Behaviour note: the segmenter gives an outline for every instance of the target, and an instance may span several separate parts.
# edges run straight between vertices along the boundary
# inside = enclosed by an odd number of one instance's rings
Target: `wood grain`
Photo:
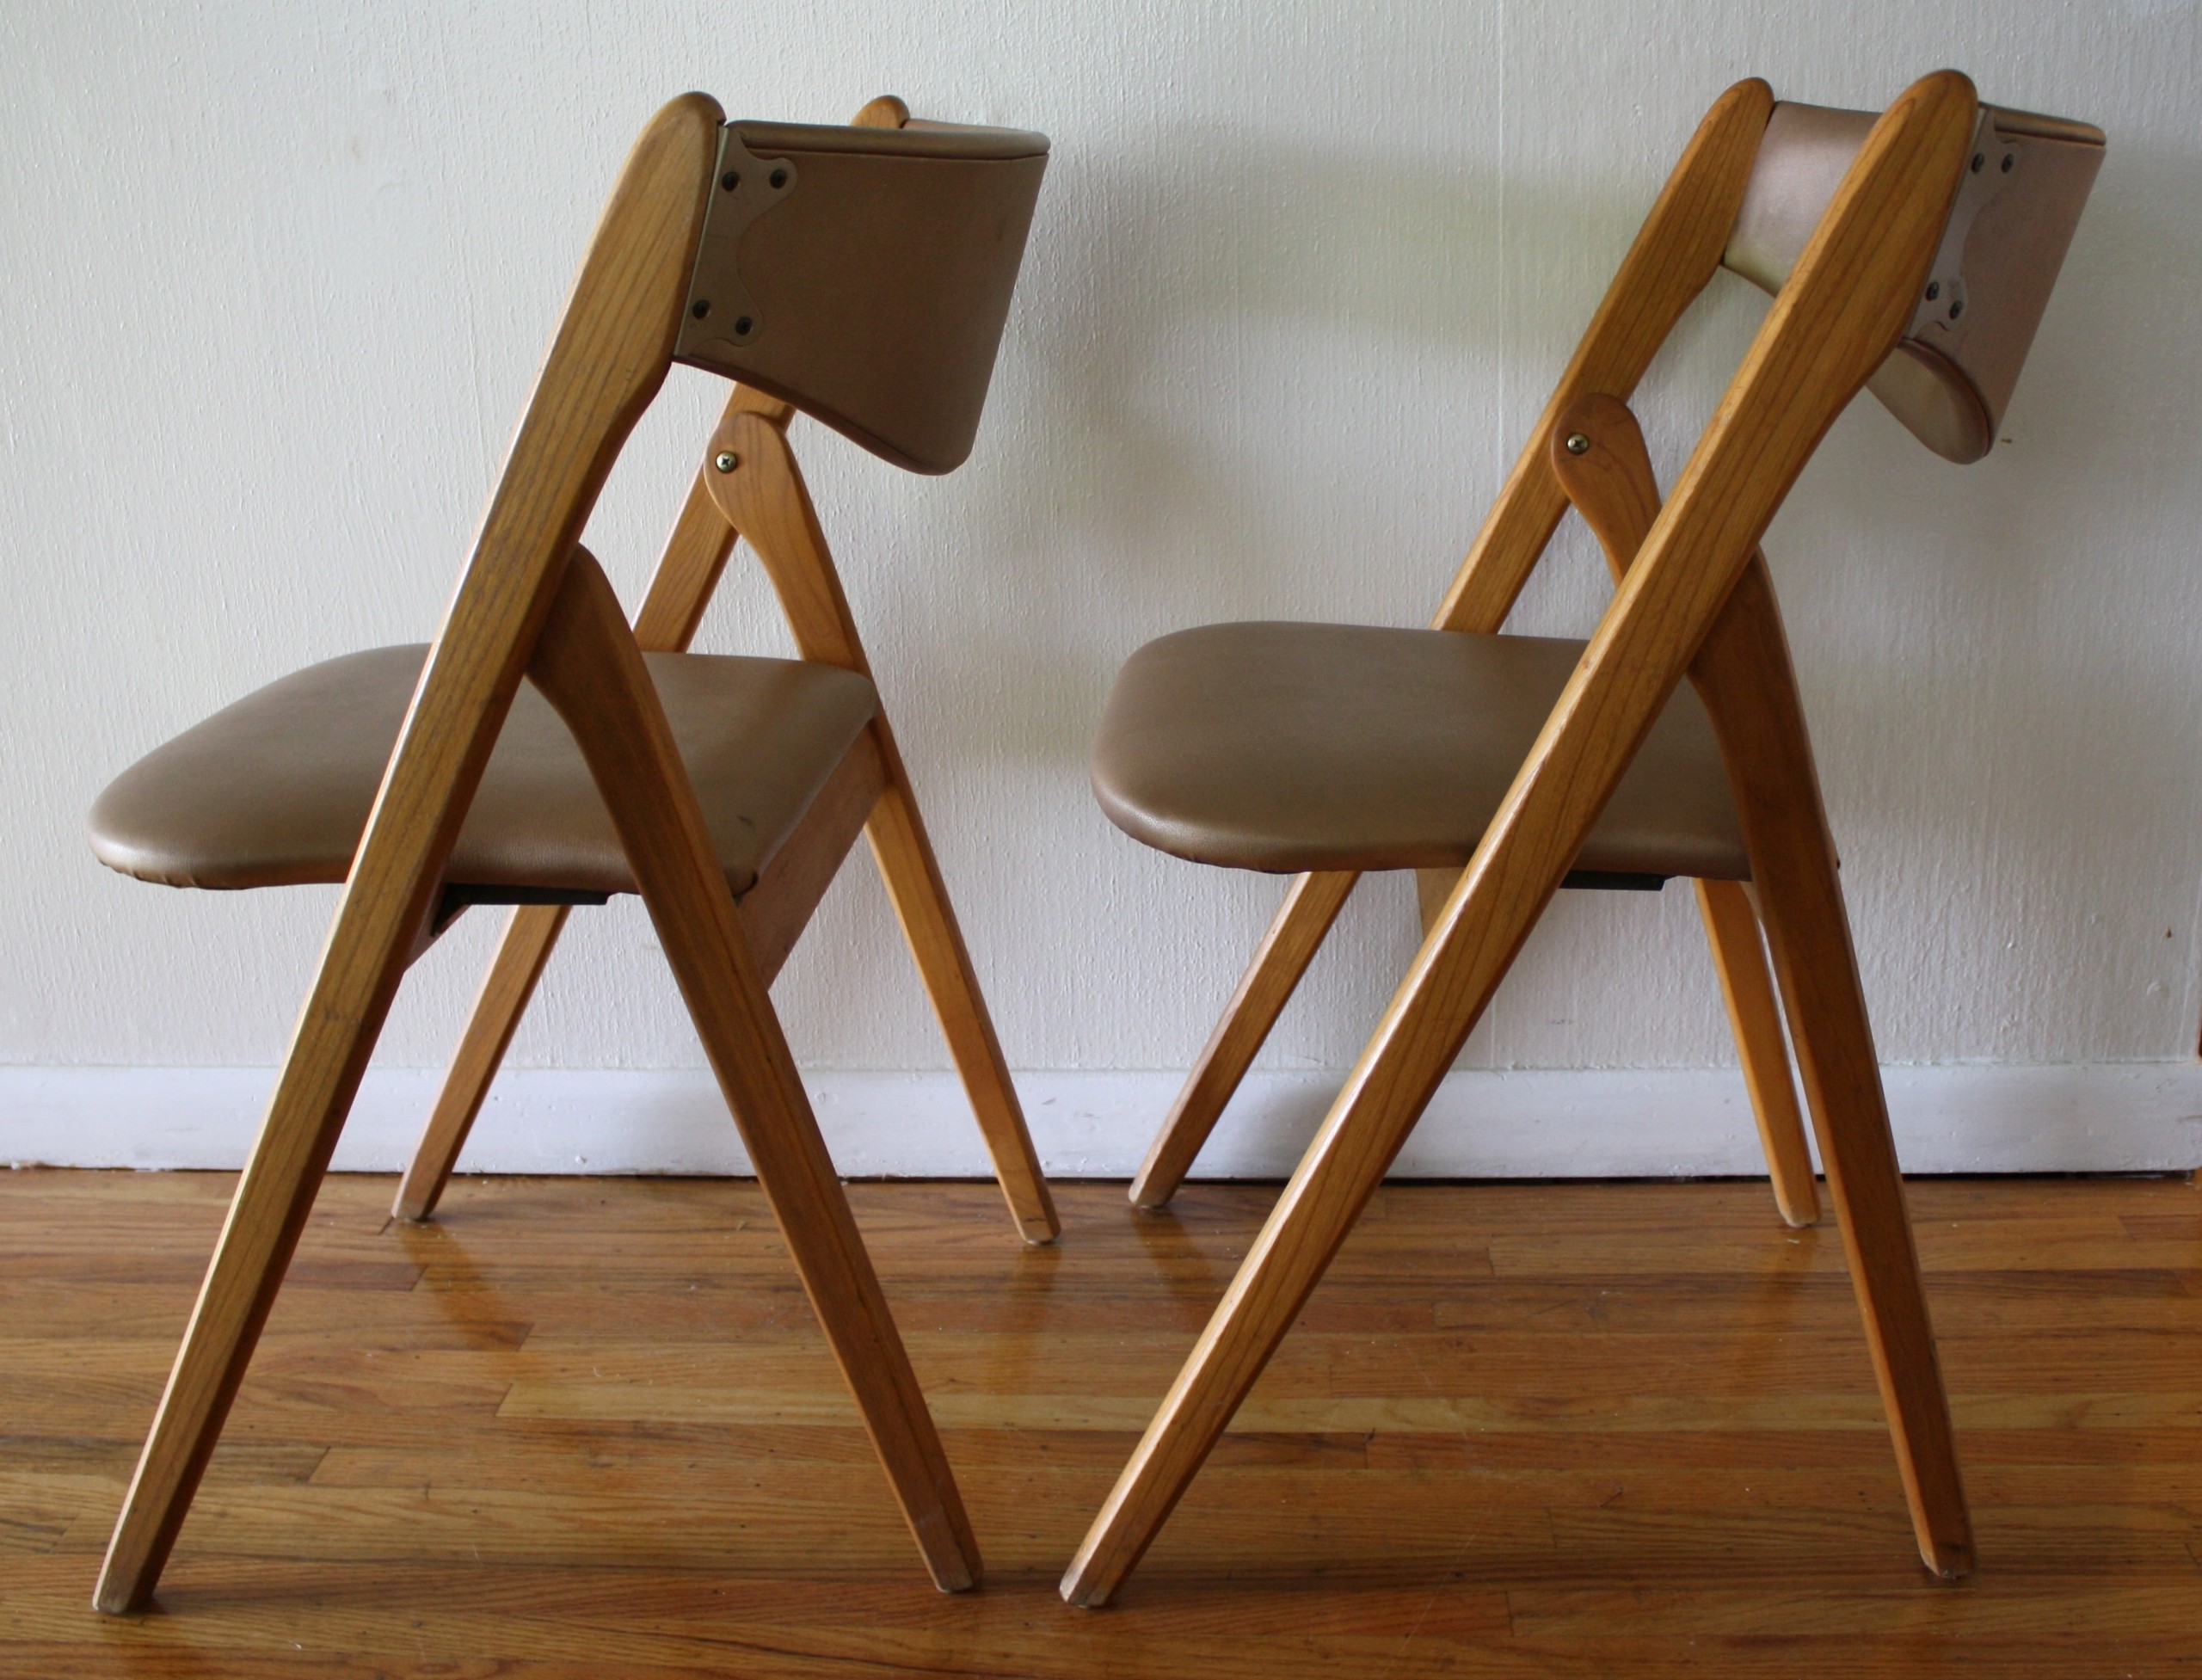
[[[1756,553],[1689,671],[1723,747],[1753,864],[1773,872],[1759,890],[1787,926],[1781,969],[1799,1043],[1814,1046],[1806,1081],[1824,1150],[1845,1150],[1847,1177],[1830,1162],[1830,1186],[1842,1213],[1853,1272],[1913,1510],[1922,1559],[1940,1575],[1960,1575],[1971,1566],[1970,1530],[1884,1096],[1799,696],[1763,555]],[[1785,1172],[1810,1196],[1811,1173],[1760,946],[1757,920],[1734,883],[1698,883],[1741,1044],[1757,1043],[1753,1098],[1779,1186]],[[1658,510],[1657,484],[1634,417],[1615,398],[1591,395],[1562,411],[1549,444],[1555,472],[1604,545],[1617,574],[1623,573]],[[1757,1096],[1776,1080],[1787,1128],[1777,1135]]]
[[[587,551],[576,550],[528,670],[573,732],[612,816],[639,889],[790,1252],[929,1570],[943,1591],[962,1591],[977,1584],[979,1550],[931,1417],[834,1171],[643,657],[610,584]]]
[[[817,906],[865,826],[886,785],[886,772],[876,736],[868,729],[860,735],[816,797],[796,830],[771,858],[738,906],[742,928],[762,978],[769,987],[800,938]]]
[[[394,1218],[418,1222],[431,1218],[572,908],[561,905],[516,906],[509,916],[406,1173],[401,1177],[391,1211]]]
[[[1061,1229],[1050,1194],[882,698],[882,709],[870,727],[886,779],[866,828],[875,857],[977,1119],[1012,1218],[1026,1242],[1052,1242]],[[711,490],[728,519],[755,549],[778,594],[802,656],[871,675],[863,644],[805,483],[780,426],[761,414],[729,414],[714,437],[713,453],[732,458],[732,470],[711,475]]]
[[[1728,89],[1703,118],[1615,276],[1454,580],[1432,627],[1485,633],[1499,629],[1567,508],[1567,499],[1552,471],[1546,443],[1558,415],[1581,396],[1598,391],[1626,400],[1682,315],[1717,272],[1774,102],[1768,83],[1751,77]]]
[[[1835,1230],[1781,1228],[1756,1184],[1386,1185],[1116,1611],[1095,1617],[1061,1607],[1052,1583],[1151,1405],[1276,1197],[1269,1187],[1190,1185],[1164,1217],[1129,1210],[1120,1185],[1058,1185],[1067,1236],[1050,1249],[1003,1243],[992,1184],[852,1184],[847,1191],[987,1550],[985,1591],[943,1597],[910,1563],[909,1540],[753,1181],[461,1178],[435,1226],[385,1228],[389,1176],[329,1178],[162,1592],[163,1613],[115,1621],[85,1614],[83,1591],[233,1181],[229,1175],[19,1171],[0,1185],[0,1671],[101,1679],[745,1675],[761,1680],[881,1671],[1030,1677],[1633,1676],[2177,1676],[2193,1666],[2202,1526],[2202,1405],[2190,1351],[2201,1332],[2202,1194],[2179,1180],[1933,1180],[1910,1187],[1985,1556],[1995,1565],[1956,1592],[1933,1587],[1905,1560],[1906,1517]],[[510,1397],[557,1390],[569,1416],[537,1415]]]
[[[1705,642],[1697,662],[1709,688],[1758,698],[1756,706],[1727,705],[1714,719],[1733,783],[1764,924],[1874,1361],[1923,1560],[1946,1579],[1971,1572],[1974,1550],[1944,1391],[1875,1050],[1803,714],[1765,562],[1755,557]]]
[[[151,1596],[265,1320],[411,950],[432,908],[443,865],[499,730],[563,565],[620,445],[666,373],[708,188],[721,114],[710,99],[691,95],[665,108],[643,133],[607,204],[462,578],[427,662],[342,896],[323,956],[114,1535],[95,1599],[113,1612],[142,1606]]]
[[[1746,888],[1736,882],[1698,880],[1694,884],[1779,1209],[1786,1223],[1800,1228],[1816,1223],[1820,1215],[1813,1165],[1806,1141],[1775,994],[1757,918]]]
[[[1756,914],[1744,885],[1731,881],[1700,880],[1694,883],[1779,1208],[1792,1226],[1810,1225],[1818,1218],[1818,1196],[1779,1011]],[[1660,511],[1657,482],[1639,426],[1625,403],[1604,393],[1592,393],[1564,408],[1555,420],[1547,446],[1554,476],[1596,537],[1617,584],[1624,575]],[[1691,678],[1707,709],[1756,703],[1753,697],[1725,694],[1693,669]]]
[[[1876,124],[1764,324],[1448,904],[1271,1216],[1064,1576],[1064,1597],[1084,1606],[1104,1604],[1143,1554],[1279,1343],[1430,1099],[1581,846],[1604,803],[1730,595],[1770,519],[1829,426],[1897,340],[1938,239],[1968,148],[1977,107],[1970,82],[1944,71],[1908,88]],[[1963,1566],[1947,1508],[1928,1498],[1935,1567]],[[1931,1353],[1905,1341],[1899,1372],[1908,1380],[1932,1371]],[[1900,1460],[1934,1446],[1922,1413],[1919,1434],[1896,1430]]]

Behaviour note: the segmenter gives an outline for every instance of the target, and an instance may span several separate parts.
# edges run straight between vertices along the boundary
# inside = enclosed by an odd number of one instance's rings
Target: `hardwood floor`
[[[2202,1194],[2180,1180],[1919,1181],[1912,1202],[1979,1540],[1977,1578],[1941,1588],[1920,1570],[1835,1230],[1785,1228],[1763,1184],[1386,1187],[1118,1605],[1094,1614],[1062,1606],[1055,1581],[1276,1192],[1193,1185],[1163,1215],[1135,1212],[1119,1185],[1061,1186],[1061,1246],[1027,1249],[1005,1235],[992,1184],[857,1184],[850,1194],[947,1445],[989,1568],[981,1592],[950,1598],[929,1585],[758,1191],[725,1180],[457,1179],[434,1228],[388,1224],[389,1178],[329,1180],[151,1615],[110,1620],[88,1609],[99,1557],[231,1188],[229,1177],[21,1171],[0,1180],[0,1676],[1105,1676],[1787,1675],[2202,1676]]]

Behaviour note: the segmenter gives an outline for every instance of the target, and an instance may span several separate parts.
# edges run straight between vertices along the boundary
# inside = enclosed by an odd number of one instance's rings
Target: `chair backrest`
[[[1992,445],[2104,154],[2105,136],[2091,125],[1984,105],[1979,110],[1971,152],[1912,321],[1867,388],[1935,453],[1960,465],[1984,457]],[[1725,268],[1778,294],[1879,114],[1782,102],[1774,106],[1722,260]]]
[[[726,124],[675,357],[784,399],[886,459],[914,471],[942,474],[963,464],[973,442],[1033,212],[1049,143],[1036,132],[939,124],[842,127],[738,120]]]
[[[1964,77],[1943,71],[1912,85],[1881,117],[1775,102],[1765,82],[1750,78],[1725,90],[1700,124],[1613,280],[1448,591],[1432,627],[1459,631],[1496,631],[1505,619],[1570,504],[1549,461],[1551,430],[1572,404],[1594,393],[1626,402],[1678,320],[1724,263],[1776,295],[1745,369],[1792,314],[1812,248],[1894,118],[1913,130],[1921,101],[1936,107],[1934,133],[1960,118],[1965,126],[1947,176],[1928,171],[1917,135],[1904,139],[1904,157],[1873,163],[1912,177],[1905,211],[1932,216],[1932,242],[1913,275],[1862,246],[1845,259],[1856,271],[1831,278],[1830,298],[1870,277],[1881,287],[1893,276],[1907,289],[1854,386],[1814,391],[1811,442],[1861,386],[1870,385],[1920,439],[1953,461],[1978,459],[1990,446],[2102,152],[2101,132],[2087,126],[1980,107]],[[1719,410],[1737,399],[1742,370]]]

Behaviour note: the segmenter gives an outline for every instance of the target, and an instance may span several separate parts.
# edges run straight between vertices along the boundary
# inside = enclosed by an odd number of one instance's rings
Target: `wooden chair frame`
[[[642,134],[607,204],[421,681],[356,856],[315,979],[115,1528],[94,1599],[100,1610],[127,1612],[150,1601],[280,1286],[389,1007],[406,969],[439,932],[443,869],[520,680],[534,680],[569,724],[612,815],[637,883],[803,1283],[935,1583],[948,1591],[975,1584],[981,1560],[950,1470],[766,990],[861,828],[868,834],[981,1121],[1019,1232],[1034,1242],[1056,1234],[1054,1209],[883,710],[858,738],[798,827],[737,908],[641,654],[687,646],[740,532],[752,541],[781,598],[803,657],[867,672],[862,645],[785,434],[791,406],[737,385],[631,630],[599,566],[578,541],[594,502],[630,428],[658,391],[674,353],[718,155],[723,113],[707,96],[690,94],[662,109]],[[564,905],[524,905],[514,912],[398,1203],[400,1215],[423,1218],[432,1209],[568,913]],[[868,105],[858,123],[899,127],[907,112],[887,99]]]
[[[1973,1544],[1939,1367],[1836,866],[1761,537],[1827,428],[1892,349],[1911,317],[1966,163],[1978,108],[1969,80],[1946,71],[1914,83],[1876,122],[1664,505],[1626,399],[1679,317],[1718,268],[1774,104],[1764,82],[1741,82],[1717,102],[1693,138],[1621,268],[1444,600],[1436,628],[1496,632],[1572,502],[1599,537],[1618,581],[1614,600],[1467,866],[1433,896],[1424,945],[1330,1112],[1062,1578],[1062,1596],[1082,1607],[1105,1604],[1138,1563],[1294,1321],[1461,1049],[1674,687],[1687,674],[1705,699],[1736,797],[1757,908],[1738,883],[1697,883],[1784,1215],[1810,1223],[1817,1201],[1758,932],[1762,920],[1923,1561],[1943,1579],[1969,1572]],[[1297,877],[1133,1187],[1135,1203],[1159,1207],[1176,1188],[1358,878],[1338,871]]]

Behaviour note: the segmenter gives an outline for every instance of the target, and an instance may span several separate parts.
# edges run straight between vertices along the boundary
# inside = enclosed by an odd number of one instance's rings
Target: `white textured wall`
[[[263,1066],[278,1059],[334,900],[320,889],[227,899],[136,885],[94,864],[80,816],[108,775],[206,711],[304,661],[433,629],[602,194],[635,128],[667,95],[702,87],[738,114],[837,120],[882,89],[931,114],[1045,128],[1055,146],[987,423],[968,468],[939,482],[905,477],[806,422],[799,439],[1014,1064],[1030,1069],[1182,1068],[1195,1053],[1281,889],[1145,853],[1104,823],[1085,787],[1084,751],[1112,668],[1148,637],[1220,617],[1424,622],[1679,145],[1723,85],[1751,72],[1809,102],[1876,106],[1925,69],[1965,67],[1990,100],[2098,120],[2110,155],[1995,455],[1964,471],[1932,459],[1867,401],[1840,422],[1768,540],[1812,717],[1882,1048],[1890,1061],[2053,1062],[2184,1056],[2195,1041],[2202,815],[2202,492],[2195,397],[2202,341],[2201,31],[2192,3],[1703,0],[1341,7],[1329,0],[1060,3],[325,4],[0,6],[0,514],[8,605],[0,616],[0,1063]],[[1469,1049],[1473,1064],[1549,1068],[1708,1066],[1731,1055],[1690,901],[1565,895]],[[798,1053],[820,1068],[930,1068],[944,1060],[869,865],[858,859],[778,988]],[[513,1054],[518,1066],[680,1068],[699,1055],[633,902],[581,917]],[[1412,947],[1411,892],[1397,879],[1369,883],[1274,1041],[1271,1066],[1317,1068],[1350,1061]],[[717,382],[678,368],[603,502],[590,541],[633,600],[717,403]],[[1641,407],[1670,474],[1763,308],[1723,277],[1655,369]],[[448,1049],[494,926],[480,916],[423,963],[384,1037],[384,1062],[430,1065]],[[1603,570],[1571,523],[1516,621],[1547,631],[1592,622]],[[760,581],[737,563],[700,646],[784,649]]]

